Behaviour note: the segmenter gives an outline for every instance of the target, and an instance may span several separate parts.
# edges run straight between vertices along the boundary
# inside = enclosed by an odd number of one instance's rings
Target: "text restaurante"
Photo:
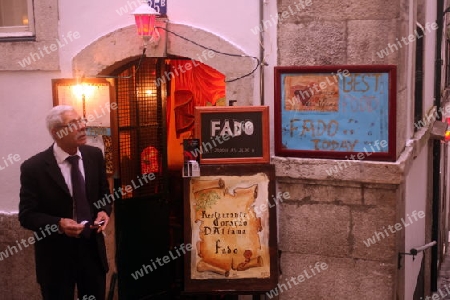
[[[248,222],[246,221],[247,217],[247,213],[243,212],[235,213],[222,213],[216,212],[207,214],[206,211],[202,211],[202,218],[211,218],[215,219],[212,222],[213,227],[204,226],[204,235],[215,234],[246,234],[246,229],[241,229],[229,228],[225,229],[224,226],[237,227],[247,226]],[[219,220],[222,218],[233,218],[233,220]]]

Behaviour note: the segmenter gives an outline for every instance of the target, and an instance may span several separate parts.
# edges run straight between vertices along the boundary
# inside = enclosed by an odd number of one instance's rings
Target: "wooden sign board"
[[[267,163],[270,161],[269,138],[269,115],[267,106],[238,106],[234,107],[195,107],[195,134],[196,138],[200,139],[200,146],[199,150],[201,157],[200,162],[210,164],[235,163]]]
[[[275,287],[278,279],[278,271],[276,215],[276,206],[282,199],[273,199],[275,194],[275,173],[274,166],[269,164],[257,164],[253,165],[202,165],[200,177],[185,179],[184,185],[185,197],[185,243],[192,247],[185,260],[185,292],[202,292],[251,293],[268,291]]]
[[[351,65],[345,66],[283,67],[275,67],[275,154],[279,156],[378,160],[395,161],[396,157],[396,66],[360,66]]]

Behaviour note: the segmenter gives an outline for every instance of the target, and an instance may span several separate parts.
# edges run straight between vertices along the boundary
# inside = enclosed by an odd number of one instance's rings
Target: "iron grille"
[[[163,130],[164,125],[162,100],[161,99],[161,87],[156,86],[156,77],[160,70],[157,58],[145,58],[139,67],[137,62],[133,63],[119,74],[117,81],[117,102],[118,106],[117,113],[120,173],[120,179],[123,199],[155,195],[163,192],[163,159],[165,152]]]

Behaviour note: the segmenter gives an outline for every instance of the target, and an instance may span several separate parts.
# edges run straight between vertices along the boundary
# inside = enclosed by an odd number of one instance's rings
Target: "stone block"
[[[323,184],[312,184],[299,182],[291,183],[279,183],[278,187],[280,191],[289,193],[290,198],[286,201],[315,202],[323,202],[339,204],[355,205],[362,204],[362,192],[360,187],[353,187],[333,185],[328,183],[328,185]]]
[[[390,207],[394,210],[397,200],[397,192],[392,185],[391,189],[386,188],[371,186],[373,187],[363,186],[363,200],[365,205],[386,206]]]
[[[398,47],[396,43],[396,20],[352,20],[347,22],[347,64],[397,64],[399,52],[405,50]]]
[[[402,182],[404,178],[404,170],[405,162],[410,158],[409,154],[402,158],[395,163],[372,161],[356,161],[351,163],[349,167],[337,173],[332,171],[340,161],[334,160],[286,157],[272,157],[271,162],[275,165],[277,178],[287,178],[307,180],[320,180],[332,182],[342,181],[359,183],[394,184],[398,184]]]
[[[390,208],[386,207],[378,208],[361,209],[353,208],[351,212],[353,229],[352,227],[352,257],[371,260],[373,261],[390,262],[395,261],[397,256],[396,247],[396,232],[404,230],[404,226],[400,223],[400,227],[396,225],[396,216],[395,207]]]
[[[350,226],[350,208],[345,206],[321,204],[309,204],[303,205],[287,204],[286,202],[279,206],[279,233],[280,249],[284,251],[327,255],[331,256],[344,257],[350,255],[350,246],[349,242]]]
[[[0,259],[1,270],[0,275],[0,290],[9,292],[2,294],[2,299],[8,300],[25,299],[41,299],[39,286],[36,281],[34,257],[34,247],[27,244],[26,248],[22,243],[20,248],[17,244],[22,239],[28,239],[28,237],[33,236],[32,232],[21,227],[19,223],[17,214],[0,214],[0,220],[6,226],[0,233],[0,255],[4,254]],[[14,246],[18,252],[12,248]]]
[[[286,280],[292,280],[291,277],[297,277],[307,272],[311,277],[296,285],[291,282],[291,288],[280,293],[280,300],[336,299],[357,300],[363,299],[378,300],[395,299],[395,289],[396,263],[382,263],[364,260],[356,260],[349,258],[340,258],[312,255],[302,255],[294,253],[283,253],[281,259],[281,264],[282,276],[278,283],[286,283]],[[317,262],[320,270],[316,275],[311,276],[311,267],[314,268]],[[326,264],[327,268],[323,271],[320,267],[321,264]]]
[[[139,58],[142,54],[142,39],[135,34],[136,26],[127,26],[129,27],[122,28],[100,38],[86,47],[75,56],[73,60],[73,72],[75,76],[93,76],[100,73],[107,68],[112,65],[123,60],[130,61],[130,57]],[[159,56],[163,53],[165,49],[161,41],[158,45],[158,52]],[[158,56],[153,47],[149,47],[149,51],[151,55]]]
[[[39,287],[36,280],[34,253],[34,246],[26,243],[27,247],[20,241],[23,239],[27,240],[35,235],[32,231],[22,228],[19,223],[17,214],[0,214],[0,225],[4,225],[0,233],[0,291],[8,291],[8,294],[3,294],[1,299],[7,300],[28,299],[33,300],[41,299]],[[107,291],[109,290],[110,278],[112,273],[116,271],[115,261],[114,218],[113,214],[106,232],[106,240],[108,260],[110,267],[110,271],[107,275]],[[42,238],[42,233],[38,232],[38,236]],[[16,243],[20,243],[20,248]],[[9,255],[6,258],[5,254]]]
[[[278,30],[278,39],[279,65],[289,66],[292,65],[332,65],[345,64],[346,60],[346,26],[345,22],[324,21],[318,21],[305,19],[295,24],[291,23],[285,24],[280,24]]]
[[[292,16],[293,21],[303,16],[308,16],[314,18],[318,18],[330,20],[372,19],[381,19],[383,20],[396,18],[399,10],[399,6],[397,1],[383,0],[379,1],[363,0],[349,0],[344,2],[340,2],[335,0],[310,0],[309,4],[307,0],[302,1],[292,0],[285,1],[279,1],[278,12],[281,13],[284,11],[290,12],[291,10],[295,12]],[[301,5],[295,5],[298,3],[305,3],[304,7]],[[291,18],[288,19],[290,22]]]

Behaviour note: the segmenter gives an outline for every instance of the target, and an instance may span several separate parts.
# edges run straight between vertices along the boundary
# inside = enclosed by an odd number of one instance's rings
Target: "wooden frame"
[[[70,105],[74,107],[80,115],[86,117],[93,127],[110,128],[110,115],[107,107],[112,103],[111,98],[114,94],[114,84],[109,81],[113,79],[93,78],[83,78],[82,80],[74,78],[64,78],[60,79],[52,79],[52,83],[53,105]],[[83,86],[88,87],[92,91],[91,95],[77,95],[74,91],[75,86]],[[85,104],[83,108],[83,96]]]
[[[87,145],[97,146],[104,152],[107,172],[108,175],[112,175],[117,165],[113,160],[112,135],[111,129],[114,125],[116,120],[115,118],[116,114],[111,111],[117,108],[117,103],[115,97],[114,82],[112,78],[83,78],[82,80],[74,78],[60,78],[58,79],[52,79],[52,85],[53,105],[70,105],[74,107],[78,114],[88,120],[86,131],[88,138]],[[83,85],[88,86],[94,89],[92,95],[86,95],[82,96],[74,94],[74,87],[78,85]]]
[[[200,139],[200,149],[201,156],[200,163],[205,164],[240,163],[267,163],[270,161],[269,114],[269,110],[267,106],[231,106],[227,107],[195,107],[195,137]]]
[[[396,161],[396,66],[390,65],[342,65],[340,66],[275,67],[275,83],[274,114],[275,126],[274,130],[275,150],[275,155],[282,156],[339,159]]]
[[[185,257],[185,292],[190,293],[199,293],[254,294],[269,291],[276,286],[278,279],[278,264],[276,206],[284,200],[284,195],[275,193],[275,169],[273,165],[267,164],[256,164],[254,165],[206,165],[201,168],[201,177],[184,178],[184,242],[188,251]]]

